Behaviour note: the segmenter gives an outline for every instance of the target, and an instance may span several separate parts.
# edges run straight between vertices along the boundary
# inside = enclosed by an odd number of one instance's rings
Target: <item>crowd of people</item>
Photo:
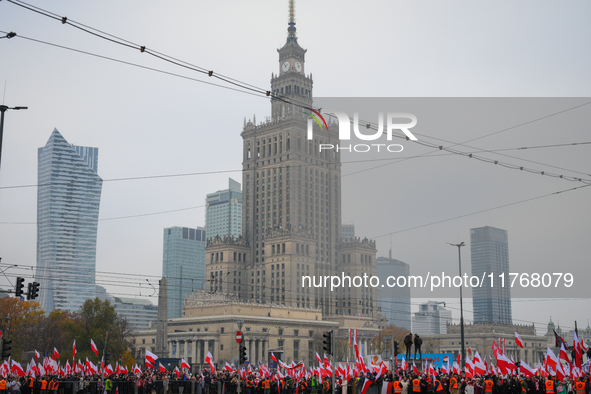
[[[79,374],[75,374],[62,377],[52,376],[36,377],[12,375],[0,379],[0,394],[238,394],[239,385],[241,394],[332,394],[332,377],[322,378],[309,372],[305,377],[293,377],[274,372],[261,374],[258,370],[247,374],[226,370],[210,373],[207,369],[194,373],[176,374],[171,372],[165,373],[147,370],[142,374],[121,374],[105,377],[98,375],[83,376]],[[416,374],[415,372],[397,370],[384,372],[380,377],[374,372],[361,373],[348,379],[337,377],[334,388],[336,394],[591,394],[589,372],[577,379],[566,379],[559,381],[555,377],[508,375],[485,375],[473,378],[455,374],[446,374],[440,371],[437,375]]]

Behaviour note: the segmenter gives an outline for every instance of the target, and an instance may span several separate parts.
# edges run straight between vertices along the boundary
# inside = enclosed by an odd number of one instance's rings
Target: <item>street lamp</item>
[[[12,108],[5,105],[0,105],[0,113],[1,111],[0,120],[0,162],[1,164],[2,143],[3,136],[4,118],[4,114],[8,109],[17,110],[25,110],[29,108],[27,107],[22,106],[12,107]]]
[[[460,319],[461,331],[461,361],[460,370],[463,370],[465,367],[465,363],[464,330],[463,307],[462,286],[460,286],[460,309],[461,315]],[[466,244],[462,242],[458,244],[447,243],[458,248],[459,268],[459,273],[460,277],[462,276],[461,263],[461,255],[460,248]]]

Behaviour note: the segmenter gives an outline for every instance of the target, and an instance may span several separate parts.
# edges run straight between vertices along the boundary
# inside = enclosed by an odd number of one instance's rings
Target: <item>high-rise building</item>
[[[506,230],[486,226],[484,227],[471,229],[471,265],[472,275],[480,277],[493,274],[496,279],[502,274],[509,279],[508,234]],[[497,286],[491,287],[489,282],[485,281],[482,287],[472,288],[473,298],[474,323],[489,323],[512,324],[511,299],[511,293],[510,286]]]
[[[158,306],[152,304],[149,300],[141,299],[129,298],[113,297],[112,303],[118,316],[126,318],[130,329],[133,330],[144,330],[149,328],[150,324],[157,321],[158,315]]]
[[[386,317],[388,324],[390,324],[410,330],[411,328],[411,302],[410,304],[411,294],[410,287],[393,287],[385,286],[377,289],[378,305],[381,309],[382,314]],[[411,274],[409,265],[401,261],[395,259],[383,257],[377,257],[377,275],[381,283],[386,283],[389,276],[397,277],[402,276],[407,277]]]
[[[38,150],[38,185],[37,212],[37,269],[36,278],[40,285],[40,307],[47,313],[56,310],[66,310],[77,311],[85,300],[96,297],[95,279],[97,230],[102,180],[97,174],[98,160],[98,148],[76,146],[68,143],[55,128],[46,145]]]
[[[206,200],[206,226],[208,238],[214,238],[219,235],[222,238],[227,236],[237,238],[242,234],[242,193],[240,183],[230,178],[229,179],[229,185],[228,189],[215,192],[207,195]]]
[[[341,237],[341,171],[340,152],[319,152],[319,145],[338,140],[338,126],[332,123],[326,128],[310,122],[306,107],[312,107],[312,74],[306,73],[305,62],[306,50],[299,45],[296,33],[293,2],[291,0],[286,42],[278,51],[278,73],[271,73],[271,115],[264,123],[245,119],[241,135],[243,140],[243,203],[242,240],[207,240],[207,275],[212,277],[209,291],[236,292],[241,300],[259,303],[275,303],[298,307],[321,308],[324,317],[355,316],[357,325],[376,318],[376,288],[342,287],[333,291],[328,287],[303,286],[303,276],[318,277],[344,272],[351,276],[367,274],[375,276],[375,241],[357,238],[345,243]],[[312,139],[308,139],[308,124],[312,131]]]
[[[416,333],[422,336],[422,335],[447,334],[447,324],[451,324],[452,320],[452,316],[451,311],[446,309],[440,305],[444,302],[429,301],[419,305],[419,310],[413,315],[412,322],[412,333]]]
[[[201,288],[205,282],[205,256],[206,234],[205,228],[198,227],[197,229],[182,227],[164,228],[163,249],[163,276],[166,280],[168,288],[167,313],[168,319],[182,317],[182,309],[185,296]]]
[[[353,224],[342,224],[342,241],[344,242],[348,242],[352,241],[355,237],[355,225]]]

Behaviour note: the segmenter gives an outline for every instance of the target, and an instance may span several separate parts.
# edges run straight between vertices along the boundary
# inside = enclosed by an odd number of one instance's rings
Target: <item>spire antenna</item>
[[[289,38],[295,39],[296,35],[295,34],[296,30],[295,25],[295,9],[294,0],[290,0],[289,3],[289,8],[288,37]]]

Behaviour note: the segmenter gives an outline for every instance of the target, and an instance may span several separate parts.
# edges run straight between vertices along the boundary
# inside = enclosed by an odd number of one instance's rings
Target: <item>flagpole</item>
[[[333,327],[332,332],[331,338],[332,344],[331,342],[332,356],[332,394],[335,394],[335,356],[336,352],[335,343],[335,331]]]

